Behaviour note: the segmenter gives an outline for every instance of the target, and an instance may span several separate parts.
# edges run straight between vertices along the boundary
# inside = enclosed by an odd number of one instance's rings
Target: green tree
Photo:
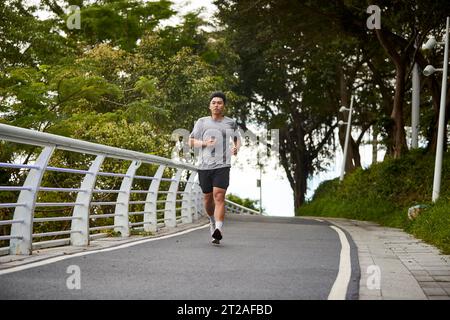
[[[19,1],[10,1],[3,3],[2,11],[6,13],[0,41],[10,46],[0,53],[4,63],[0,68],[0,122],[89,141],[166,157],[170,157],[174,142],[170,140],[172,131],[177,128],[192,129],[195,119],[207,114],[207,98],[211,91],[219,89],[229,93],[231,106],[240,101],[238,96],[231,94],[232,87],[236,82],[233,72],[235,57],[231,51],[221,49],[221,34],[204,32],[200,27],[205,24],[196,13],[188,14],[179,26],[169,27],[167,32],[159,26],[159,21],[174,14],[168,1],[153,2],[125,1],[70,2],[81,6],[81,25],[85,24],[85,30],[67,30],[65,26],[67,15],[64,11],[69,2],[52,1],[42,1],[42,8],[51,10],[55,15],[40,21],[35,16],[36,8],[25,8]],[[26,163],[36,158],[40,149],[2,142],[0,156],[2,162],[20,161]],[[68,152],[54,154],[51,165],[85,169],[91,159]],[[42,185],[72,187],[80,182],[67,175],[47,174]],[[1,185],[21,185],[26,175],[9,171],[1,176]],[[40,195],[40,201],[73,201],[73,194],[48,193]],[[113,162],[104,164],[104,170],[114,172],[124,172],[128,163],[118,164]],[[134,32],[127,34],[120,30],[126,20],[123,12],[131,12],[129,17]],[[118,189],[117,179],[101,180],[102,188]],[[15,194],[2,192],[2,202],[15,202]],[[24,40],[32,43],[22,57],[18,53]],[[61,213],[61,209],[53,208],[38,213],[44,215]],[[153,174],[154,168],[143,168],[142,174]],[[45,31],[50,31],[48,38],[54,43],[46,44]],[[58,48],[47,56],[46,49],[52,49],[52,44]],[[114,20],[120,24],[119,29],[113,28]],[[94,12],[112,13],[102,16]],[[100,30],[111,25],[112,30]],[[44,37],[38,43],[36,36]],[[52,223],[45,225],[47,229],[52,227]],[[65,208],[63,214],[71,214]],[[105,201],[115,199],[101,198]],[[2,213],[11,214],[2,209]]]
[[[240,57],[239,82],[237,92],[249,99],[246,116],[252,115],[258,123],[266,125],[268,129],[276,128],[280,130],[280,152],[281,162],[294,193],[295,207],[299,207],[305,200],[308,178],[314,171],[323,169],[327,164],[321,159],[328,158],[331,151],[330,144],[336,124],[336,115],[339,108],[335,93],[339,91],[336,85],[337,68],[329,58],[332,54],[327,56],[323,42],[315,46],[311,45],[312,40],[302,35],[294,23],[296,6],[288,7],[286,2],[267,3],[244,1],[235,2],[225,1],[216,1],[220,11],[218,16],[230,31],[227,35],[231,46]]]
[[[350,2],[342,1],[310,1],[306,0],[300,2],[299,11],[321,20],[321,23],[342,31],[351,36],[367,43],[377,41],[384,52],[384,56],[389,58],[394,71],[394,95],[390,115],[391,122],[389,133],[391,142],[386,153],[396,158],[400,157],[407,149],[404,126],[405,122],[405,95],[408,81],[414,62],[418,63],[422,69],[426,66],[427,61],[419,49],[429,33],[438,33],[444,29],[446,16],[450,10],[450,5],[448,1],[435,1],[431,2],[423,0],[395,1],[380,1],[376,3],[382,11],[381,15],[382,27],[379,29],[367,30],[366,21],[369,16],[366,12],[368,5],[367,1],[354,1]],[[439,84],[433,76],[429,82],[436,114],[439,104]],[[435,132],[430,143],[431,147],[435,147]]]

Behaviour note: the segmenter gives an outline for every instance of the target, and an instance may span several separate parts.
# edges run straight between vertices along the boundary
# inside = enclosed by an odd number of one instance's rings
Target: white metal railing
[[[130,231],[136,227],[148,232],[155,232],[161,227],[175,227],[180,223],[191,223],[198,220],[199,215],[203,215],[202,193],[198,183],[196,167],[164,158],[137,152],[83,141],[8,125],[0,124],[0,140],[42,147],[44,147],[33,164],[0,163],[0,168],[28,170],[23,186],[0,186],[0,192],[20,192],[15,203],[0,203],[0,210],[14,209],[11,219],[2,219],[0,214],[0,227],[10,226],[9,235],[0,235],[0,241],[9,242],[9,246],[0,247],[0,254],[31,254],[34,249],[62,245],[87,246],[92,239],[108,235],[106,233],[94,234],[94,232],[112,229],[125,237],[130,235]],[[49,166],[48,164],[55,150],[64,150],[96,156],[87,170]],[[81,175],[82,179],[80,186],[70,188],[41,186],[44,173],[50,171]],[[60,192],[75,193],[76,199],[72,202],[37,202],[39,192]],[[70,216],[35,217],[35,207],[61,207],[72,208]],[[108,158],[131,162],[126,173],[106,172],[100,170],[104,161]],[[34,233],[36,223],[70,221],[70,228],[63,230]],[[95,186],[98,176],[122,178],[120,189],[102,189]],[[260,213],[226,199],[227,213],[260,215]],[[136,171],[143,164],[159,165],[154,176],[136,175]],[[93,201],[93,194],[117,194],[116,201]],[[132,189],[134,180],[150,180],[149,190]],[[91,226],[92,220],[114,218],[114,225]],[[114,213],[96,214],[94,209],[103,206],[114,206]],[[130,194],[146,194],[146,200],[130,200]],[[47,241],[32,241],[43,237],[66,236],[60,239]],[[162,177],[167,168],[175,169],[175,174],[170,178]],[[130,211],[130,205],[144,205],[143,211]],[[161,181],[170,182],[169,190],[160,190]],[[142,216],[142,221],[131,222],[129,217]],[[186,172],[190,172],[188,180],[181,180]],[[165,199],[158,201],[158,195],[166,195]],[[184,190],[180,190],[180,181],[185,184]],[[164,204],[164,208],[158,209],[158,204]]]
[[[14,210],[11,219],[0,220],[0,227],[10,226],[9,235],[0,235],[0,241],[9,242],[9,246],[0,247],[0,254],[31,254],[33,249],[68,244],[79,246],[89,245],[89,241],[102,235],[92,233],[101,230],[114,230],[124,236],[129,236],[131,229],[138,227],[148,232],[154,232],[161,227],[175,227],[180,223],[191,223],[203,214],[202,193],[196,178],[197,174],[196,167],[165,158],[132,151],[83,141],[8,125],[0,124],[0,140],[42,147],[42,150],[33,164],[0,163],[1,168],[28,170],[23,186],[0,186],[0,192],[20,192],[15,203],[0,203],[0,210]],[[86,155],[95,155],[94,159],[87,170],[55,167],[48,165],[55,150],[65,150]],[[82,175],[81,186],[72,188],[46,187],[41,186],[42,179],[46,171],[51,171]],[[37,202],[39,192],[69,192],[77,195],[74,202]],[[35,217],[35,207],[58,207],[71,208],[71,216],[47,217]],[[106,158],[131,162],[126,173],[108,172],[100,171]],[[33,233],[35,223],[55,222],[70,221],[70,229],[37,233]],[[119,190],[106,190],[96,187],[97,176],[113,177],[122,179]],[[158,165],[155,176],[136,175],[137,169],[143,164]],[[114,193],[118,195],[116,201],[93,201],[93,194],[107,194]],[[151,181],[148,190],[133,190],[133,182],[139,179]],[[92,221],[105,218],[114,218],[114,225],[91,226]],[[114,214],[95,214],[95,208],[100,206],[114,206]],[[32,240],[54,236],[68,236],[61,239],[46,241],[34,241]],[[130,200],[130,194],[146,194],[145,200]],[[163,177],[165,170],[170,168],[176,172],[171,178]],[[169,190],[159,190],[161,180],[170,183]],[[131,205],[144,205],[143,211],[129,211]],[[130,222],[130,216],[142,216],[142,221]],[[158,195],[166,195],[165,200],[158,200]],[[158,203],[164,203],[164,209],[158,209]],[[188,180],[182,180],[186,173],[190,173]],[[181,190],[180,181],[186,186]]]

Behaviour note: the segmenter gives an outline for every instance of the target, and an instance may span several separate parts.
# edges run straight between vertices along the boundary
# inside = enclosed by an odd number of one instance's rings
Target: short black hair
[[[226,103],[226,97],[224,93],[220,91],[215,91],[217,92],[213,92],[210,96],[209,102],[211,102],[211,101],[214,97],[218,97],[222,98],[223,101],[225,105]]]

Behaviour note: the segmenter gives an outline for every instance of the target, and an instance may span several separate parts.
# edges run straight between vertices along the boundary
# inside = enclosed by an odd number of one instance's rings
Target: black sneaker
[[[213,232],[212,237],[216,240],[221,240],[222,238],[222,234],[220,230],[219,229],[215,229],[214,234]]]
[[[220,244],[220,240],[215,239],[213,238],[211,242],[213,244]]]

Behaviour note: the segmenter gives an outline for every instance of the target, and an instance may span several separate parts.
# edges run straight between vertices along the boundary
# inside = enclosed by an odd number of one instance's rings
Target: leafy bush
[[[359,168],[345,177],[341,184],[338,178],[323,182],[317,189],[312,200],[298,210],[297,215],[324,216],[373,221],[385,226],[401,228],[419,238],[438,247],[446,254],[450,253],[450,153],[445,154],[443,165],[440,199],[435,204],[431,203],[435,159],[434,154],[427,154],[421,149],[410,152],[401,159],[388,159],[381,163],[376,164],[365,170]],[[424,204],[429,207],[416,219],[410,222],[407,217],[408,208],[418,204]]]

